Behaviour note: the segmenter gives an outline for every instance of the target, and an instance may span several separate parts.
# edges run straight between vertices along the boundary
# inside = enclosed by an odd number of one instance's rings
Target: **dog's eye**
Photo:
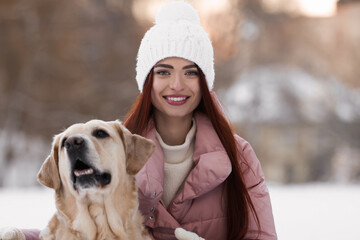
[[[99,138],[105,138],[109,137],[109,134],[105,131],[101,129],[96,129],[98,130],[94,130],[92,134],[94,137]]]
[[[61,143],[61,147],[62,149],[65,145],[65,143],[67,139],[68,138],[64,138]]]

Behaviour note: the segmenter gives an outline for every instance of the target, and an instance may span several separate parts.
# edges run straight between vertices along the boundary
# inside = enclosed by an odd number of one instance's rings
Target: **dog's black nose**
[[[76,149],[80,149],[84,144],[84,139],[82,137],[76,136],[71,136],[73,137],[69,137],[65,142],[65,146],[67,150],[68,148],[68,150],[73,148]]]

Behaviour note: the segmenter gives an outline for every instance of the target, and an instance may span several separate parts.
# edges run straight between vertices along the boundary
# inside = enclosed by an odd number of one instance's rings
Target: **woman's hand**
[[[14,227],[3,227],[5,228],[0,228],[0,240],[25,240],[25,236],[20,229],[18,229]]]
[[[179,240],[205,240],[205,239],[200,237],[195,233],[188,231],[187,231],[182,228],[176,228],[175,231],[175,237]]]

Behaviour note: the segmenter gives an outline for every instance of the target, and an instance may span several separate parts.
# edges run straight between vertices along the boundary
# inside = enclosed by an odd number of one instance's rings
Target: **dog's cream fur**
[[[126,239],[130,240],[151,239],[143,225],[143,219],[138,209],[137,189],[134,176],[143,166],[154,150],[154,143],[140,136],[131,134],[119,121],[105,122],[98,120],[93,120],[83,124],[76,124],[70,127],[60,134],[55,136],[51,153],[42,166],[38,174],[38,179],[40,183],[55,190],[57,212],[53,216],[46,229],[41,232],[40,239],[78,239],[97,240]],[[74,188],[71,178],[71,167],[66,148],[61,146],[63,139],[78,135],[83,138],[88,146],[88,153],[89,159],[96,168],[107,171],[111,174],[111,183],[102,187]],[[106,138],[97,138],[92,135],[94,129],[102,129],[110,135]]]

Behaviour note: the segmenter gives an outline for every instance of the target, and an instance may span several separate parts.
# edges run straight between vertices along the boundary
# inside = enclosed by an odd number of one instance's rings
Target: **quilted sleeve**
[[[39,240],[39,238],[40,230],[36,229],[22,229],[20,230],[24,233],[26,240]]]
[[[245,183],[257,213],[260,222],[261,230],[260,234],[258,239],[263,240],[276,240],[277,238],[274,221],[271,203],[270,196],[268,189],[265,182],[265,178],[262,170],[261,165],[253,149],[248,142],[238,136],[236,136],[239,151],[243,158],[244,162],[241,162],[241,168],[243,172]],[[249,229],[245,239],[256,239],[258,233],[255,218],[251,213],[250,220]]]

